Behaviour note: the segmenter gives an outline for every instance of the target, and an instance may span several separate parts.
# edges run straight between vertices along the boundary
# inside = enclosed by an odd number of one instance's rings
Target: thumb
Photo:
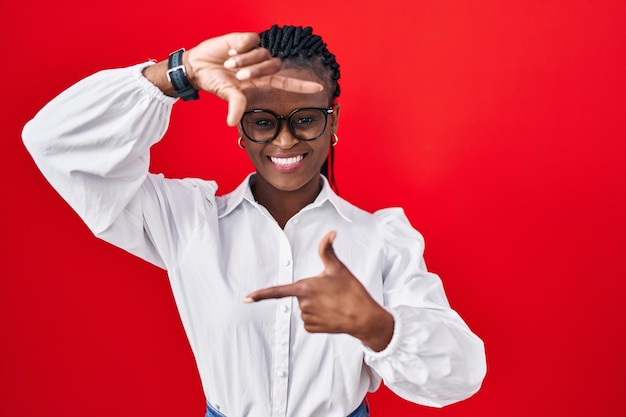
[[[240,90],[233,86],[223,86],[217,89],[214,93],[219,97],[228,102],[228,106],[227,125],[233,127],[237,125],[244,113],[247,101],[245,95]]]
[[[245,110],[246,105],[247,101],[245,95],[240,92],[240,91],[233,89],[234,90],[227,93],[228,106],[227,125],[233,127],[237,125],[241,119]]]
[[[323,237],[320,243],[319,248],[319,255],[326,269],[330,267],[335,265],[340,262],[335,253],[332,245],[335,239],[336,235],[336,231],[331,231]]]

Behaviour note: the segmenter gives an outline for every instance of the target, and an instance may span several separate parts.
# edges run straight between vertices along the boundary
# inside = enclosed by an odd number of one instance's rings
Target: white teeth
[[[304,157],[303,155],[297,155],[299,156],[285,158],[281,158],[270,156],[270,160],[275,164],[283,166],[292,165],[297,163],[301,161]]]

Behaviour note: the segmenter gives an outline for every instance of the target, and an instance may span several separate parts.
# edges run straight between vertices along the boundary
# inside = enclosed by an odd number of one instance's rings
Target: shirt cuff
[[[171,105],[177,101],[178,97],[170,97],[165,94],[156,86],[146,78],[143,74],[144,69],[155,64],[155,61],[147,61],[130,67],[131,72],[141,91],[149,97],[162,103],[162,104]]]
[[[370,359],[374,360],[379,359],[383,359],[393,355],[398,349],[402,335],[404,326],[399,313],[392,309],[386,309],[392,316],[394,320],[394,328],[393,332],[392,337],[388,345],[381,351],[377,352],[365,345],[363,345],[364,351],[365,351],[366,359]]]

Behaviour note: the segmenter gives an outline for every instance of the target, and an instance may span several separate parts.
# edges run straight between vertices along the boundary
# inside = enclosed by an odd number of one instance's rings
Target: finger
[[[232,127],[237,125],[241,119],[246,108],[247,100],[244,94],[236,87],[215,87],[214,93],[219,97],[228,102],[227,125]]]
[[[270,77],[269,85],[275,88],[291,92],[304,93],[317,93],[324,90],[324,88],[322,84],[316,82],[308,81],[276,75]]]
[[[282,63],[280,59],[276,58],[272,58],[268,50],[258,46],[253,49],[245,53],[236,53],[234,49],[228,50],[231,57],[224,62],[224,67],[230,69],[239,69],[236,74],[236,78],[240,80],[247,80],[260,79],[250,84],[250,87],[258,87],[269,86],[291,92],[308,93],[315,93],[323,91],[323,85],[315,82],[274,75],[282,69]],[[261,79],[265,76],[271,76],[265,79]]]
[[[243,89],[258,88],[270,86],[270,87],[286,91],[299,93],[310,94],[318,93],[324,89],[323,85],[316,82],[303,80],[276,75],[270,75],[268,76],[256,79],[249,79],[240,87]]]
[[[244,302],[249,303],[255,302],[267,299],[274,299],[300,295],[300,287],[297,282],[292,284],[282,285],[278,286],[270,287],[255,291],[247,296],[244,300]]]
[[[260,43],[260,39],[259,35],[253,32],[237,32],[224,35],[224,39],[228,45],[228,55],[233,56],[247,52],[257,47]]]
[[[241,92],[237,90],[233,90],[233,92],[228,99],[228,104],[227,125],[233,127],[237,125],[240,121],[246,108],[247,100],[245,96]]]
[[[266,60],[240,68],[236,74],[236,78],[240,80],[259,79],[266,76],[270,76],[275,74],[281,70],[282,64],[278,58],[271,58]]]
[[[319,317],[313,314],[309,314],[303,313],[301,315],[301,319],[307,331],[310,331],[309,328],[318,328],[326,322],[322,321],[321,321]]]
[[[282,67],[280,60],[277,58],[272,58],[269,51],[265,48],[258,47],[243,54],[238,54],[228,59],[224,62],[224,67],[229,69],[240,68],[260,63],[266,61],[276,61],[275,64],[277,68],[276,71],[277,71]]]
[[[308,314],[302,313],[301,317],[306,331],[312,333],[342,333],[345,329],[342,328],[339,321],[329,320],[325,318],[315,314]]]
[[[332,245],[336,235],[336,231],[331,231],[323,237],[320,243],[319,248],[319,255],[322,261],[326,267],[333,265],[340,262],[335,253]]]
[[[227,125],[232,127],[237,126],[241,119],[245,110],[246,105],[247,101],[243,94],[237,94],[230,98],[228,104]]]
[[[306,323],[304,325],[304,329],[309,333],[327,333],[319,326]]]

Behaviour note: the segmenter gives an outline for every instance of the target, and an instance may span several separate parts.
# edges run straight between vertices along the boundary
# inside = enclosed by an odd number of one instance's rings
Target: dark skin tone
[[[282,229],[286,222],[303,208],[314,201],[321,189],[322,181],[319,172],[328,155],[332,136],[337,130],[340,106],[336,105],[332,114],[328,116],[326,129],[320,137],[312,141],[301,141],[294,137],[286,122],[282,122],[276,138],[269,143],[261,144],[250,141],[239,127],[239,133],[244,139],[247,154],[257,170],[256,181],[252,189],[255,199],[266,208],[276,220]],[[279,115],[289,115],[294,109],[308,107],[327,108],[331,99],[326,91],[309,94],[294,93],[266,87],[250,89],[245,92],[247,103],[246,110],[259,109],[270,110]],[[290,68],[281,70],[278,74],[285,77],[321,82],[313,70],[307,69]],[[302,158],[302,161],[287,168],[272,162],[272,158],[283,159],[291,157]]]
[[[319,254],[324,264],[324,270],[316,276],[300,280],[295,283],[267,288],[251,293],[245,301],[256,302],[261,300],[293,296],[297,297],[301,311],[305,329],[313,333],[347,333],[359,339],[365,345],[376,351],[381,351],[388,345],[393,334],[394,321],[392,316],[373,299],[361,283],[337,257],[331,245],[337,233],[331,232],[322,239],[319,248]]]
[[[313,71],[290,68],[283,69],[280,60],[271,57],[267,50],[259,47],[258,35],[251,33],[233,33],[205,41],[185,53],[183,59],[188,78],[195,87],[214,94],[228,102],[227,125],[237,126],[245,110],[256,108],[270,109],[281,115],[288,115],[294,108],[309,107],[328,107],[329,98],[320,82],[320,78]],[[382,351],[390,343],[394,327],[394,317],[373,299],[362,284],[337,257],[332,245],[336,232],[329,232],[319,244],[319,254],[325,269],[316,276],[300,280],[291,284],[261,289],[250,294],[244,301],[250,303],[272,298],[297,297],[301,311],[305,329],[310,332],[350,334],[375,351]],[[246,150],[257,171],[257,181],[253,189],[254,196],[272,215],[281,227],[294,215],[315,199],[320,190],[320,168],[327,155],[331,136],[336,131],[339,112],[338,108],[329,117],[329,123],[323,136],[313,141],[297,141],[283,122],[278,136],[271,143],[262,145],[246,140]],[[168,95],[173,96],[173,89],[166,75],[167,61],[162,61],[144,70],[144,76]],[[297,158],[297,163],[283,164],[275,163],[282,158]]]
[[[314,201],[317,194],[320,190],[321,186],[312,182],[307,186],[307,190],[300,190],[297,192],[291,192],[287,197],[280,200],[275,197],[276,191],[273,187],[257,177],[257,182],[252,190],[254,196],[257,202],[266,208],[279,225],[283,229],[288,221],[304,207]],[[312,193],[310,191],[317,193],[311,198]]]

